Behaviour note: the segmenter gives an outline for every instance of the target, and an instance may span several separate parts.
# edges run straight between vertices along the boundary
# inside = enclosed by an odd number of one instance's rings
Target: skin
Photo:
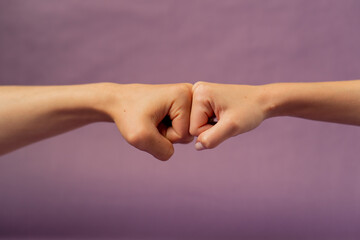
[[[32,87],[22,86],[6,86],[0,87],[0,130],[0,156],[27,145],[95,122],[115,122],[122,136],[133,146],[149,153],[161,160],[168,160],[174,152],[173,143],[186,143],[192,141],[193,137],[189,133],[189,121],[191,108],[192,94],[191,84],[177,84],[155,85],[102,83],[66,86],[36,86]]]
[[[173,143],[190,143],[194,135],[198,137],[195,146],[198,150],[213,148],[229,138],[249,131],[255,128],[268,118],[280,116],[290,116],[322,121],[356,125],[360,125],[360,111],[356,111],[360,106],[360,80],[353,81],[308,83],[279,83],[256,86],[242,85],[233,85],[199,82],[193,85],[184,83],[160,85],[128,84],[103,83],[67,86],[37,86],[33,87],[19,86],[0,86],[0,155],[4,154],[38,141],[96,122],[114,122],[125,139],[133,146],[149,153],[161,160],[168,160],[174,152]],[[209,123],[209,119],[215,116],[219,121],[215,124]]]
[[[193,89],[193,98],[190,125],[190,133],[195,136],[198,136],[195,146],[198,150],[213,148],[229,138],[252,130],[261,124],[265,120],[272,117],[283,116],[288,116],[297,117],[314,120],[356,125],[360,125],[360,105],[360,80],[352,81],[307,83],[280,83],[256,86],[242,85],[232,85],[201,82],[194,84]],[[209,124],[209,120],[213,115],[219,120],[215,125]]]

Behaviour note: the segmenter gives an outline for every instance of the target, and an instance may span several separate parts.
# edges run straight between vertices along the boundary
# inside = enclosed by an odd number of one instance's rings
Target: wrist
[[[270,117],[284,116],[303,117],[313,106],[318,92],[324,87],[320,84],[313,84],[309,85],[308,83],[275,83],[273,84],[264,85],[267,105],[267,115],[270,119]]]
[[[274,83],[270,84],[262,85],[261,88],[262,88],[261,95],[262,102],[264,106],[264,110],[266,118],[268,118],[286,115],[284,111],[286,103],[286,92],[283,91],[284,87],[282,83]]]
[[[82,100],[80,102],[80,108],[90,112],[89,119],[95,122],[100,122],[102,121],[109,122],[113,121],[108,110],[108,106],[113,102],[113,97],[112,90],[114,85],[117,85],[113,83],[95,83],[93,84],[78,85],[78,89],[75,90],[80,94]]]

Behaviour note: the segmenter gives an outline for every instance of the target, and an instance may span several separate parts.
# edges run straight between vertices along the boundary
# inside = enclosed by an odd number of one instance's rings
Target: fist
[[[213,83],[197,82],[193,87],[193,95],[191,116],[190,125],[190,133],[195,136],[198,136],[195,148],[199,150],[215,147],[225,140],[231,137],[251,130],[257,127],[266,117],[266,111],[261,88],[257,86],[237,85],[217,84]],[[210,120],[217,119],[216,123]]]
[[[161,160],[168,160],[174,153],[173,143],[187,143],[192,141],[193,139],[189,132],[191,106],[192,98],[192,84],[182,84],[151,85],[139,84],[131,84],[125,85],[115,84],[111,86],[111,100],[107,112],[116,124],[119,130],[128,143],[139,149],[147,152]]]

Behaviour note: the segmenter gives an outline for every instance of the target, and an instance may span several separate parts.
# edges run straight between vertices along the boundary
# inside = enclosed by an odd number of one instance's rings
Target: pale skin
[[[190,142],[194,139],[189,133],[189,122],[191,106],[191,84],[178,84],[156,85],[131,84],[99,83],[93,84],[66,86],[36,86],[32,87],[20,86],[6,86],[0,87],[0,155],[7,153],[32,143],[96,122],[115,122],[122,136],[132,145],[141,150],[148,152],[160,160],[168,160],[174,152],[173,143],[185,143]],[[161,122],[167,115],[172,124]]]
[[[115,122],[122,135],[130,144],[139,149],[147,152],[161,160],[168,160],[174,152],[173,143],[188,143],[192,141],[194,135],[198,137],[195,145],[198,150],[214,148],[224,141],[229,138],[249,131],[255,128],[268,118],[279,116],[290,116],[316,120],[356,125],[360,125],[360,93],[360,80],[352,81],[311,83],[279,83],[255,86],[245,85],[233,85],[199,82],[193,85],[187,83],[156,85],[103,83],[67,86],[0,86],[0,156],[32,143],[96,122]],[[219,120],[216,124],[210,124],[208,119],[215,117]]]
[[[193,98],[191,116],[190,133],[195,136],[198,136],[195,146],[198,150],[213,148],[217,146],[228,138],[247,132],[257,127],[265,120],[272,117],[283,116],[289,116],[315,120],[347,124],[356,125],[360,125],[360,80],[355,80],[351,81],[307,83],[279,83],[256,86],[242,85],[231,85],[200,82],[196,83],[193,87]],[[208,123],[208,118],[215,116],[219,121],[214,125]]]

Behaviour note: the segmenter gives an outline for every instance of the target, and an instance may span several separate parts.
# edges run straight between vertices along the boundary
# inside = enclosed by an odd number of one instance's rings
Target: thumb
[[[173,145],[168,139],[161,135],[156,126],[149,122],[147,123],[142,123],[139,128],[132,133],[127,139],[128,142],[135,147],[141,150],[149,153],[159,160],[165,161],[169,159],[173,155],[174,151]]]
[[[196,142],[195,147],[198,150],[209,149],[213,148],[217,146],[224,141],[229,138],[236,135],[236,132],[237,128],[235,123],[225,119],[227,118],[221,118],[217,123],[201,133],[198,137]]]

